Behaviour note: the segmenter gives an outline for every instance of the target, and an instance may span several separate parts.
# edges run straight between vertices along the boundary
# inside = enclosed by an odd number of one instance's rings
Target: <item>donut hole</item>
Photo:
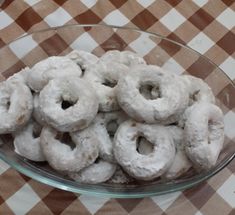
[[[143,136],[139,136],[137,139],[136,150],[139,154],[146,155],[150,154],[152,153],[154,149],[153,144],[144,137]]]
[[[102,85],[112,88],[113,88],[117,85],[117,81],[113,80],[112,80],[105,78],[103,82],[102,81]]]
[[[33,135],[33,139],[34,137],[35,139],[40,137],[41,132],[42,128],[43,127],[37,126],[34,125],[32,135]]]
[[[194,92],[189,96],[189,100],[191,101],[191,104],[194,104],[192,103],[198,100],[198,96],[200,92],[200,90],[198,90]]]
[[[6,109],[9,110],[11,103],[11,101],[9,99],[6,103]]]
[[[151,100],[153,100],[161,97],[161,94],[159,86],[157,86],[149,84],[141,84],[140,88],[139,89],[140,94],[146,99]]]
[[[118,124],[116,120],[112,120],[108,122],[106,126],[107,131],[110,137],[113,138],[118,128]]]
[[[85,73],[85,69],[84,66],[79,63],[76,64],[80,67],[82,74],[81,72],[81,77],[83,77]]]
[[[76,102],[66,100],[62,100],[61,104],[61,108],[64,110],[65,110],[69,108],[75,104]]]
[[[65,132],[65,133],[58,132],[56,136],[55,135],[55,139],[56,139],[63,143],[63,144],[67,145],[73,150],[76,146],[76,145],[72,140],[70,135],[69,132]]]

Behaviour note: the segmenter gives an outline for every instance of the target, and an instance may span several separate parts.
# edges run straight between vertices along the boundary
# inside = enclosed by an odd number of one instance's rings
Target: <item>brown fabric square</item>
[[[108,214],[117,215],[126,215],[131,214],[127,212],[117,201],[118,200],[112,199],[111,199],[105,203],[95,214],[96,215],[104,215]]]
[[[230,109],[231,109],[235,108],[235,91],[234,87],[231,83],[229,84],[218,94],[217,98],[226,106]]]
[[[4,10],[15,0],[4,0],[2,5],[1,5],[0,9]]]
[[[79,215],[81,214],[82,215],[91,215],[91,214],[87,209],[79,200],[80,199],[77,199],[73,201],[61,214],[62,215],[74,215],[72,214],[77,215],[75,214]],[[112,208],[109,208],[108,212],[111,211],[115,211],[115,205],[114,208],[112,204]],[[94,213],[97,215],[100,213],[98,212]],[[102,206],[102,210],[104,207],[105,206]],[[105,214],[104,212],[102,215]]]
[[[26,66],[23,62],[19,60],[19,61],[3,72],[2,73],[2,74],[6,79],[11,76],[17,72],[18,72],[22,69],[26,67]]]
[[[165,1],[173,7],[177,6],[182,0],[167,0]]]
[[[202,31],[203,30],[214,20],[214,18],[204,10],[201,7],[196,13],[191,16],[188,20],[199,29]]]
[[[19,26],[26,31],[28,31],[33,25],[38,23],[38,22],[42,21],[42,19],[31,7],[29,8],[22,13],[15,21]]]
[[[124,3],[129,2],[126,0],[110,0],[110,1],[116,8],[120,8]]]
[[[204,79],[215,69],[214,65],[209,62],[208,60],[203,57],[199,57],[197,61],[192,64],[187,70],[190,74],[200,78]]]
[[[1,48],[5,45],[4,41],[0,38],[0,48]]]
[[[181,39],[174,33],[173,32],[166,37],[181,44],[185,45],[185,42]]]
[[[146,9],[143,10],[143,11],[136,16],[131,20],[132,22],[133,23],[138,27],[143,30],[145,30],[152,26],[154,23],[158,21],[158,19],[150,12]]]
[[[231,6],[234,2],[234,0],[222,0],[222,2],[228,6]],[[235,213],[234,212],[234,214],[235,214]]]
[[[128,213],[132,211],[141,201],[143,199],[138,198],[136,199],[118,199],[116,200]]]
[[[51,211],[55,214],[59,214],[69,206],[73,201],[77,199],[77,196],[70,192],[64,191],[62,191],[58,189],[53,189],[43,200],[43,201]]]
[[[171,56],[172,56],[178,52],[181,48],[179,45],[172,43],[171,43],[166,40],[162,40],[159,44],[159,46],[163,49]]]
[[[127,45],[124,40],[115,33],[103,43],[100,45],[105,51],[114,50],[116,49],[122,51],[120,50],[124,50],[127,46]]]
[[[232,55],[235,51],[235,34],[233,32],[229,31],[226,35],[223,35],[225,36],[221,38],[217,43],[220,47],[226,51],[229,55]]]
[[[37,195],[42,199],[46,196],[54,189],[53,187],[39,182],[35,180],[30,180],[28,183],[31,187],[37,194]]]
[[[209,185],[206,182],[201,184],[200,185],[190,189],[183,192],[186,197],[195,205],[197,209],[200,209],[211,197],[215,192],[215,190]]]
[[[66,2],[69,0],[55,0],[53,1],[57,3],[57,4],[61,6]]]
[[[68,47],[68,44],[57,34],[55,34],[55,35],[47,39],[41,43],[40,42],[40,46],[48,55],[49,56],[54,56],[58,55]]]
[[[0,214],[5,215],[15,215],[15,213],[13,213],[13,212],[6,203],[2,203],[4,204],[0,205]]]
[[[16,23],[14,22],[12,23],[5,28],[0,31],[0,38],[6,43],[8,43],[20,36],[24,33],[25,33],[24,30]]]
[[[87,11],[79,15],[74,18],[78,23],[83,24],[92,24],[96,23],[95,24],[100,22],[101,21],[100,17],[95,14],[92,10],[87,10]]]
[[[53,215],[52,211],[45,205],[43,201],[41,201],[37,203],[31,210],[27,212],[27,215],[37,215],[42,214],[49,215]]]

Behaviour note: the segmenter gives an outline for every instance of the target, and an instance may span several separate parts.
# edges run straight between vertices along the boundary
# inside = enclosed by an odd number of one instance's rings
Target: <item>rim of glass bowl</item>
[[[141,185],[142,187],[146,187],[151,186],[152,189],[147,191],[136,191],[134,187],[125,187],[125,190],[118,189],[118,186],[112,190],[112,185],[100,184],[102,185],[93,185],[81,184],[62,178],[53,175],[47,172],[42,172],[43,174],[38,173],[38,168],[23,161],[25,159],[19,157],[16,161],[8,157],[0,149],[0,158],[12,167],[21,173],[31,178],[48,185],[64,190],[82,194],[88,194],[98,196],[105,196],[115,198],[140,198],[149,196],[160,195],[168,193],[187,189],[200,183],[208,179],[216,174],[229,164],[233,160],[235,156],[235,152],[232,152],[230,157],[222,160],[216,167],[206,172],[197,175],[190,179],[185,180],[175,183],[173,181],[155,185],[154,184],[148,185]],[[110,28],[127,30],[134,31],[147,34],[170,42],[180,46],[187,49],[197,54],[202,57],[209,62],[216,68],[224,75],[225,75],[235,89],[235,83],[213,62],[208,58],[200,54],[200,53],[185,45],[183,45],[177,42],[155,33],[144,31],[136,28],[116,26],[112,25],[94,24],[86,24],[82,25],[78,24],[70,24],[72,25],[67,25],[43,29],[38,31],[31,32],[15,39],[7,44],[5,45],[8,46],[13,42],[21,39],[30,35],[53,30],[76,27],[80,28],[89,27],[105,27]]]

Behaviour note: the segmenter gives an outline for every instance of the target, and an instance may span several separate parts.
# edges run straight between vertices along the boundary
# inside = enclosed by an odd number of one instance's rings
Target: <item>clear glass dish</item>
[[[234,100],[235,96],[235,89],[234,84],[212,61],[186,46],[156,34],[142,31],[135,29],[103,25],[68,25],[34,32],[17,39],[1,49],[0,50],[0,64],[1,78],[4,79],[17,72],[26,66],[30,67],[39,61],[53,55],[64,55],[68,53],[73,49],[79,49],[91,52],[100,56],[106,51],[114,49],[123,50],[132,50],[143,56],[148,63],[157,65],[167,69],[176,74],[187,73],[203,79],[208,83],[216,96],[218,106],[226,113],[234,111],[235,104]],[[142,184],[116,185],[106,183],[97,185],[83,184],[76,182],[64,177],[50,168],[46,163],[35,163],[17,155],[14,151],[11,137],[7,135],[2,136],[3,141],[8,142],[0,146],[0,158],[20,172],[40,182],[65,190],[78,193],[106,196],[117,198],[135,198],[163,194],[180,190],[184,190],[210,178],[221,170],[234,158],[235,154],[234,134],[229,127],[233,123],[225,124],[226,136],[223,150],[215,167],[209,171],[198,174],[187,174],[183,178],[168,182],[155,181],[147,184]],[[230,121],[235,120],[231,118]]]

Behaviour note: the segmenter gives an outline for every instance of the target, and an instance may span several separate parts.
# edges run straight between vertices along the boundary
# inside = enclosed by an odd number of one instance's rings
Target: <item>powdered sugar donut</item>
[[[114,139],[114,154],[117,161],[129,174],[135,178],[143,180],[151,180],[163,174],[171,165],[174,159],[175,153],[175,149],[173,141],[171,136],[169,136],[166,128],[162,126],[158,125],[141,124],[131,120],[128,120],[120,125]],[[147,155],[142,155],[137,152],[136,147],[139,137],[145,137],[149,142],[153,144],[153,152]]]
[[[99,110],[102,111],[106,112],[120,109],[116,97],[116,85],[120,77],[125,76],[126,72],[127,74],[128,67],[122,64],[113,62],[100,62],[95,65],[91,67],[88,68],[84,76],[84,79],[90,82],[94,89],[96,89],[96,92],[99,99]]]
[[[180,128],[176,126],[168,126],[167,128],[169,132],[169,135],[172,135],[176,150],[176,151],[175,157],[173,163],[163,176],[163,178],[171,179],[175,179],[179,177],[189,170],[192,166],[192,164],[190,160],[188,158],[186,154],[185,149],[184,134],[183,129]]]
[[[122,168],[118,165],[117,164],[116,170],[111,178],[110,178],[108,182],[110,183],[117,184],[127,184],[136,180],[130,176],[122,170]]]
[[[119,125],[124,121],[128,119],[128,116],[122,111],[113,111],[115,112],[100,113],[97,115],[92,124],[87,129],[91,130],[99,141],[99,157],[104,160],[107,161],[112,162],[116,162],[113,153],[113,138]]]
[[[126,113],[137,121],[141,122],[154,123],[158,123],[159,121],[163,121],[170,117],[174,117],[174,115],[177,115],[183,111],[187,106],[188,104],[188,94],[184,83],[178,76],[165,72],[160,68],[156,66],[146,65],[138,65],[140,66],[133,67],[129,73],[119,79],[117,87],[117,97],[119,104]],[[141,94],[139,90],[142,85],[149,85],[159,88],[159,98],[151,100],[145,98]]]
[[[80,140],[78,143],[77,138],[73,138],[73,135],[71,134],[72,141],[75,145],[75,148],[73,149],[68,145],[61,141],[57,138],[62,134],[50,127],[44,127],[41,133],[41,141],[40,141],[42,149],[46,159],[51,166],[55,169],[61,171],[66,171],[77,172],[86,167],[92,164],[97,158],[99,153],[97,140],[85,129],[83,131],[79,131]]]
[[[98,100],[95,92],[93,88],[86,81],[74,76],[70,76],[68,77],[62,77],[51,80],[44,88],[40,93],[39,98],[39,102],[40,110],[47,123],[58,130],[63,132],[68,131],[70,132],[82,129],[88,126],[93,119],[97,113],[98,109]]]
[[[41,146],[40,144],[40,140],[41,126],[35,122],[34,121],[30,121],[23,129],[19,131],[14,134],[14,142],[15,152],[20,155],[30,160],[35,161],[45,161],[45,158],[42,152]]]
[[[189,106],[188,112],[187,119],[185,123],[185,138],[186,144],[185,149],[188,156],[195,166],[199,169],[209,169],[215,165],[223,145],[224,137],[224,129],[223,114],[219,107],[210,103],[206,103],[200,102],[202,103],[196,103],[190,107]]]
[[[78,172],[77,173],[73,172],[68,173],[69,177],[70,177],[76,181],[84,183],[95,184],[104,182],[111,178],[114,173],[116,169],[116,165],[112,163],[106,162],[108,161],[100,160],[98,158],[97,162],[94,163]]]
[[[22,69],[18,72],[8,78],[8,80],[17,80],[25,84],[27,84],[27,80],[28,76],[31,71],[32,70],[28,67],[26,67]]]
[[[31,115],[33,107],[33,102],[32,95],[29,88],[23,83],[20,81],[15,79],[11,79],[0,83],[0,112],[1,116],[0,125],[0,134],[9,133],[13,132],[22,127],[27,123]]]
[[[46,122],[44,118],[42,113],[41,112],[39,105],[39,94],[35,93],[33,96],[33,107],[34,105],[33,112],[33,116],[37,123],[38,123],[43,126],[47,123]]]
[[[202,80],[202,79],[189,75],[183,75],[182,78],[188,86],[189,95],[190,97],[189,101],[189,105],[191,105],[196,102],[206,102],[215,103],[215,97],[211,89],[207,84],[207,83]]]
[[[139,64],[146,64],[145,60],[136,53],[126,50],[127,51],[110,50],[112,51],[107,51],[100,59],[101,61],[110,62],[117,62],[123,64],[124,64],[129,67],[130,66],[136,65]]]
[[[73,76],[77,76],[77,77],[81,76],[82,71],[78,65],[70,59],[66,57],[56,56],[51,56],[53,57],[48,57],[48,58],[39,62],[33,66],[31,70],[32,70],[28,75],[28,77],[27,82],[31,89],[37,92],[41,91],[46,84],[51,80],[58,77]]]
[[[67,57],[76,63],[81,69],[83,73],[84,75],[84,73],[90,64],[91,65],[92,65],[98,62],[99,58],[96,56],[88,52],[81,50],[74,50],[68,54]]]

